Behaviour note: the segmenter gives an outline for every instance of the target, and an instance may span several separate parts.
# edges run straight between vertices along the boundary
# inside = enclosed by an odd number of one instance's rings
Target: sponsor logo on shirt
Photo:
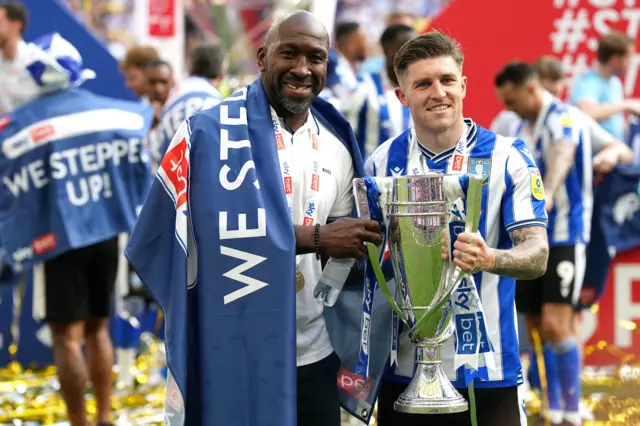
[[[186,137],[167,151],[160,165],[167,177],[173,187],[171,193],[174,198],[175,206],[177,210],[187,202],[188,191],[187,190],[187,182],[189,166],[188,158],[186,157],[187,143]]]
[[[50,124],[45,124],[35,128],[30,132],[30,136],[34,143],[38,144],[54,136],[55,132],[54,127]]]
[[[531,191],[534,198],[541,201],[545,198],[543,182],[538,168],[529,167],[529,171],[531,179]]]

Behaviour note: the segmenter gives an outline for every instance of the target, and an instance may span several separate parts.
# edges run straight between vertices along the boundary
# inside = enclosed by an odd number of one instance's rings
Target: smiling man
[[[353,209],[352,178],[363,174],[362,161],[349,123],[327,102],[316,98],[324,86],[330,37],[322,24],[309,13],[300,11],[284,16],[272,26],[256,58],[261,77],[212,108],[196,113],[181,125],[166,152],[127,248],[127,255],[143,283],[151,289],[165,313],[170,389],[166,410],[173,424],[232,425],[237,426],[297,424],[307,426],[340,426],[340,411],[337,378],[340,360],[331,343],[323,315],[324,307],[312,294],[322,272],[321,258],[363,259],[366,241],[381,244],[379,225],[374,221],[349,218]]]
[[[467,89],[467,78],[462,74],[463,56],[456,41],[435,30],[405,43],[395,56],[394,67],[399,83],[396,93],[402,104],[410,109],[414,127],[377,148],[366,162],[365,171],[370,175],[420,175],[430,172],[457,174],[478,172],[485,177],[479,233],[461,233],[454,244],[454,263],[466,272],[472,271],[484,312],[487,334],[494,350],[495,368],[482,372],[474,380],[478,426],[519,426],[527,422],[516,387],[522,381],[514,301],[515,293],[515,279],[530,279],[541,276],[545,270],[548,253],[543,188],[532,185],[539,172],[522,140],[502,137],[475,124],[471,119],[462,117],[463,103]],[[382,383],[379,397],[378,420],[380,426],[445,426],[472,425],[470,412],[432,416],[399,413],[394,411],[393,403],[407,387],[413,373],[414,347],[408,340],[406,329],[399,339],[398,364]],[[453,336],[442,346],[441,355],[447,376],[465,398],[469,400],[468,383],[470,371],[464,366],[454,370],[455,340]]]

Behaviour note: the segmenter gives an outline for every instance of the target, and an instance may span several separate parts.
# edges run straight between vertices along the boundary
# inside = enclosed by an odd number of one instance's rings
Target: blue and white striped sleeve
[[[533,158],[522,140],[516,139],[511,148],[505,167],[505,190],[502,201],[502,210],[503,222],[508,233],[518,229],[533,226],[547,226],[547,215],[545,211],[545,198],[542,178]]]
[[[580,124],[571,114],[566,108],[562,108],[551,113],[547,121],[547,126],[551,135],[551,143],[562,141],[567,141],[572,142],[577,145],[580,143]]]

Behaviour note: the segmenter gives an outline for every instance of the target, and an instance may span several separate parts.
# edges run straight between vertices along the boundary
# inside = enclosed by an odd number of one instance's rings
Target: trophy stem
[[[449,381],[444,371],[440,357],[440,346],[423,342],[416,344],[415,354],[416,362],[413,378],[406,390],[394,404],[394,409],[399,412],[414,414],[447,414],[468,411],[468,403]]]

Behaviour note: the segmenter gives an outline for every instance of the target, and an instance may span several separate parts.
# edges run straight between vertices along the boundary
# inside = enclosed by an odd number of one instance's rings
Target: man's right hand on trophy
[[[473,273],[484,270],[489,270],[495,266],[495,251],[487,245],[485,241],[479,233],[473,233],[463,232],[458,235],[454,244],[453,257],[453,263],[463,271],[469,273]],[[449,259],[449,236],[447,232],[443,233],[442,251],[441,257],[444,261]]]
[[[336,258],[354,258],[359,261],[364,259],[366,251],[365,243],[369,242],[377,246],[382,243],[382,239],[380,227],[378,221],[352,218],[341,218],[327,225],[320,227],[319,239],[318,243],[321,252],[324,256]]]

